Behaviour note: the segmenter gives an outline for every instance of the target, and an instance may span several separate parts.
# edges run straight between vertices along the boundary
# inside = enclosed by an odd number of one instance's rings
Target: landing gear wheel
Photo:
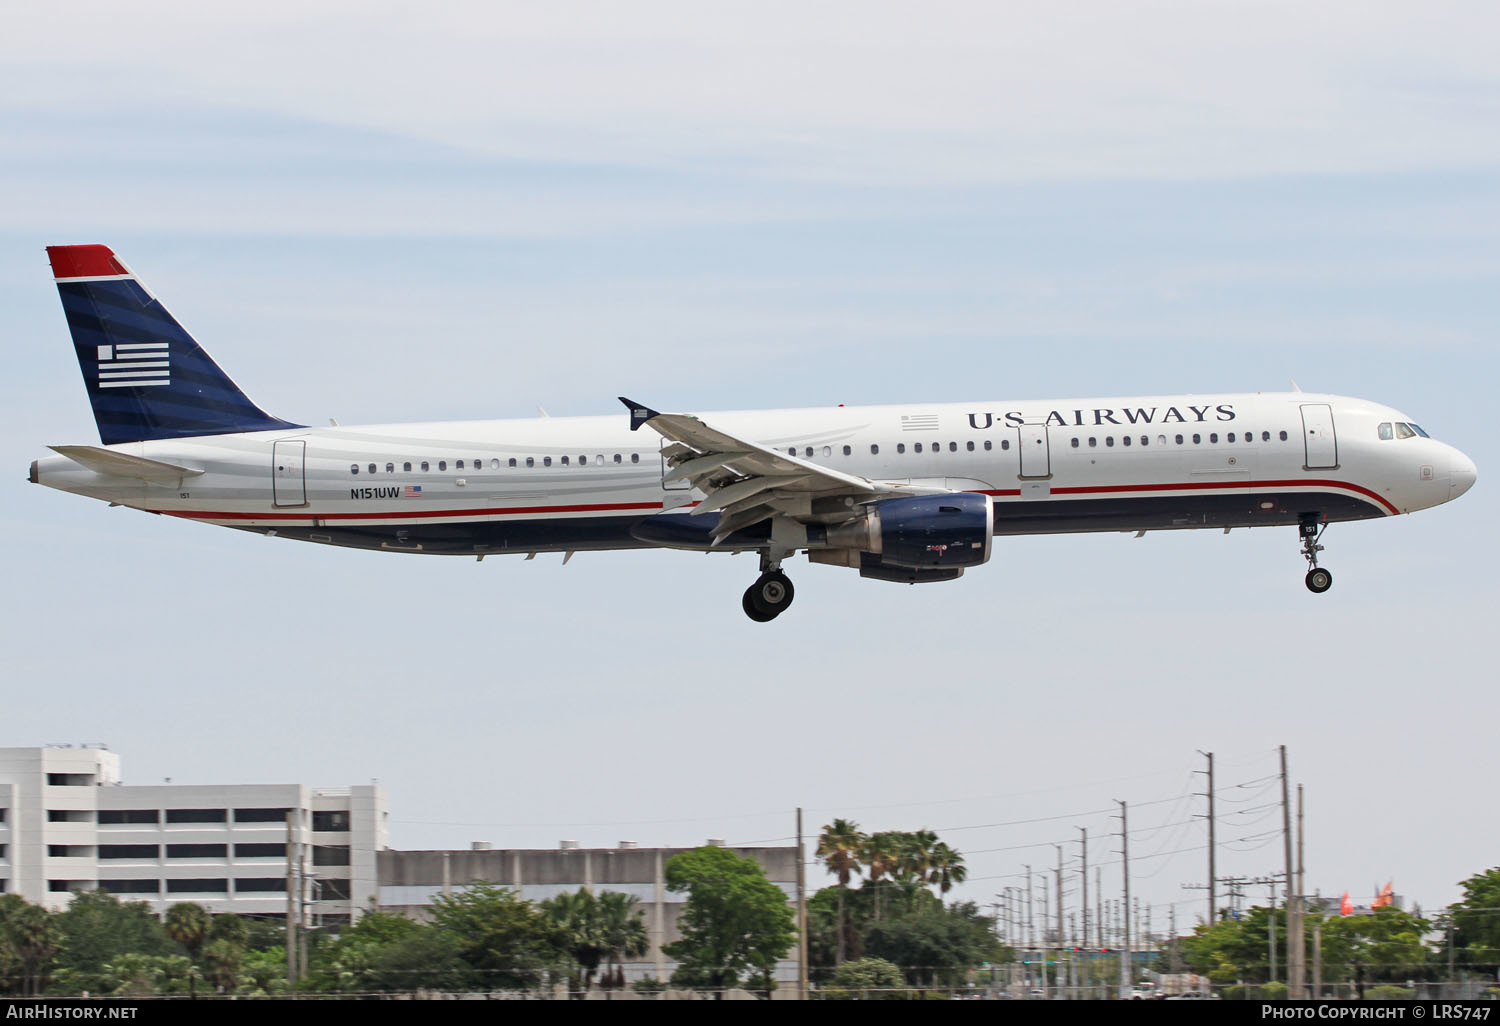
[[[742,605],[747,615],[759,622],[766,622],[773,619],[790,606],[794,598],[795,590],[790,580],[779,570],[765,572],[745,593]]]
[[[775,614],[766,614],[757,610],[752,600],[752,593],[754,589],[753,587],[745,592],[742,601],[742,607],[746,615],[751,619],[757,622],[767,622],[773,618]]]
[[[1306,585],[1310,592],[1317,594],[1325,592],[1331,587],[1332,581],[1331,571],[1321,568],[1314,568],[1307,573],[1305,580]]]

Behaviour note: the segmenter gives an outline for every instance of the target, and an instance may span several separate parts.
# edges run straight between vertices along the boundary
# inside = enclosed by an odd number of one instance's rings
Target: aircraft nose
[[[1477,469],[1473,461],[1463,453],[1455,450],[1450,461],[1450,481],[1451,497],[1456,498],[1469,490],[1477,480]]]

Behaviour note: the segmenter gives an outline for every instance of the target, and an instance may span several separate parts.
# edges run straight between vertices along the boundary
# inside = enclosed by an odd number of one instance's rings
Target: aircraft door
[[[277,507],[298,507],[307,505],[305,478],[305,452],[306,442],[302,440],[280,440],[273,443],[273,505]]]
[[[1331,405],[1326,404],[1306,404],[1301,406],[1301,413],[1304,425],[1305,457],[1305,469],[1334,469],[1338,468],[1337,443]]]
[[[1022,478],[1040,479],[1050,477],[1050,451],[1048,429],[1045,424],[1024,424],[1017,427],[1020,468],[1019,475]]]

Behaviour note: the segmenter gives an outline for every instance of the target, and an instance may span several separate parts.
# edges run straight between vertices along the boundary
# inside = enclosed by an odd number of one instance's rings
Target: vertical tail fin
[[[299,427],[262,412],[229,378],[108,247],[102,245],[50,246],[47,250],[102,442],[109,444],[200,435]]]

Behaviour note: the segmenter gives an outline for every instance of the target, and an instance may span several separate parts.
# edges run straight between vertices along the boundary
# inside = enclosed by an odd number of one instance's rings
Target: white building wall
[[[72,890],[102,886],[126,900],[146,901],[159,913],[178,901],[194,901],[217,913],[283,917],[287,911],[287,809],[293,812],[292,837],[305,880],[304,909],[313,923],[354,919],[375,892],[375,853],[387,845],[386,795],[378,786],[317,790],[300,785],[121,785],[119,756],[97,748],[0,749],[0,847],[0,883],[5,891],[54,909],[66,908]]]

